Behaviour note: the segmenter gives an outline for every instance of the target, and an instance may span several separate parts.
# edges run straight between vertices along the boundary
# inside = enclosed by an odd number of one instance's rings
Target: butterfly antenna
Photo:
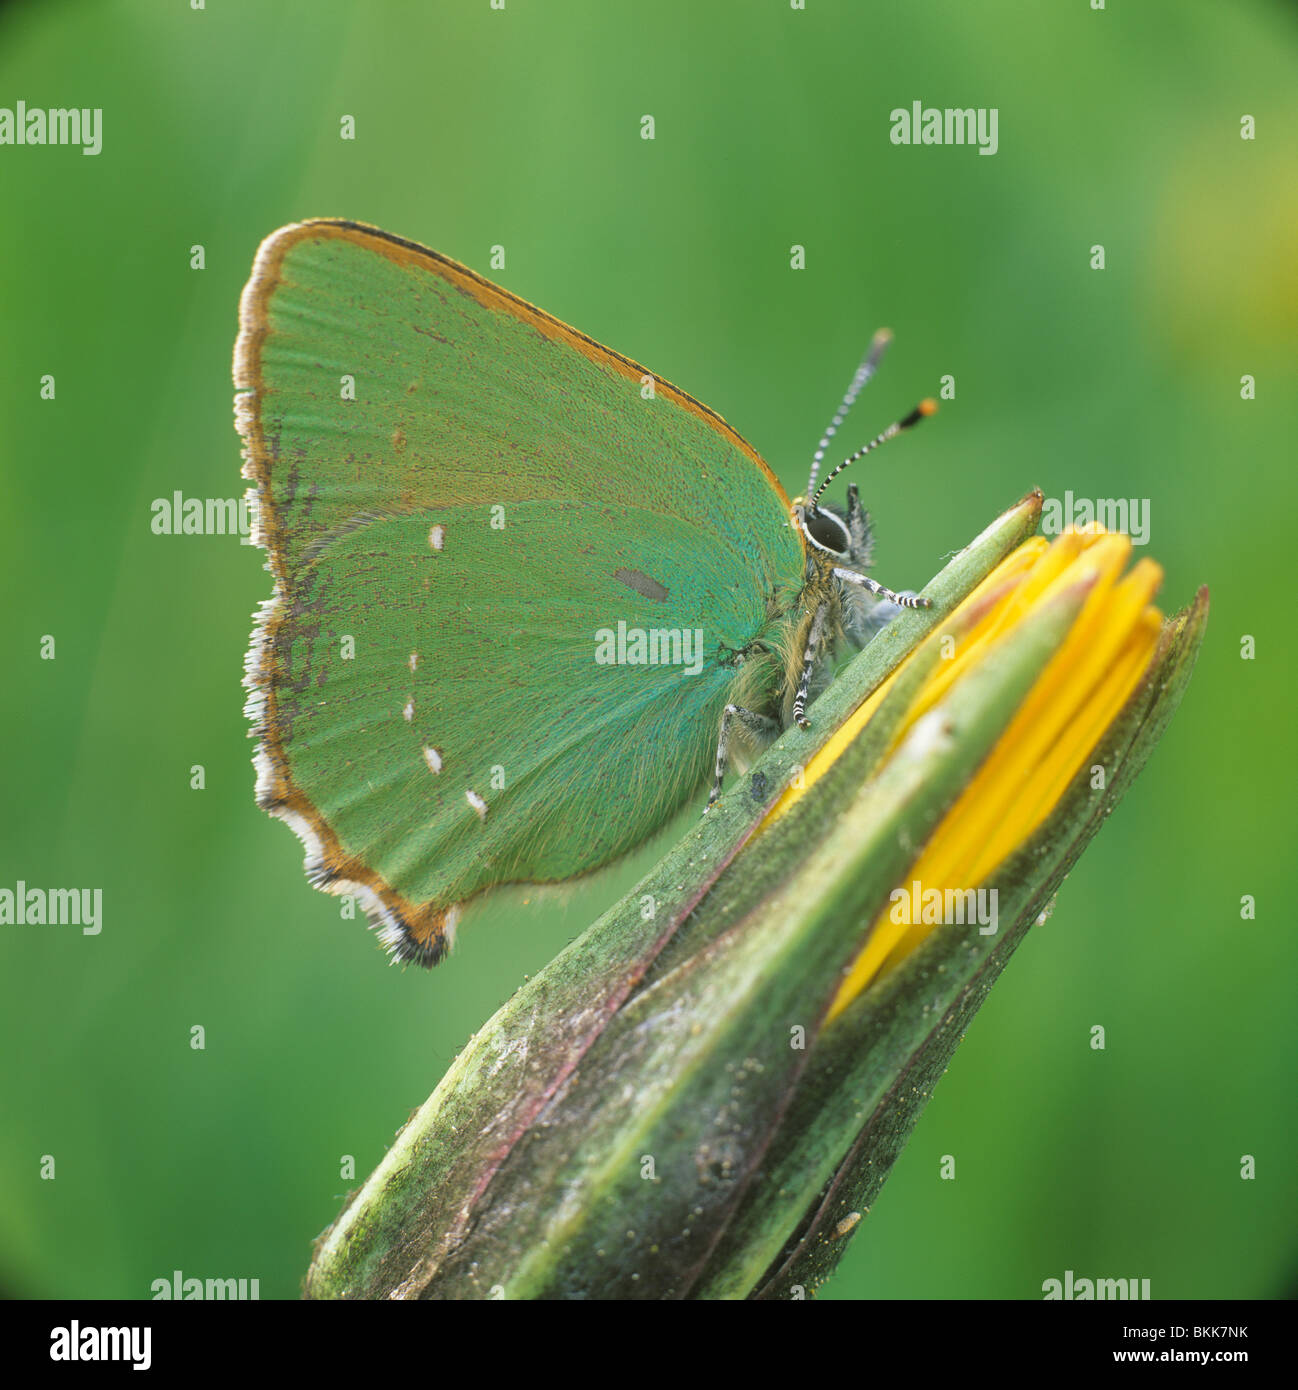
[[[885,444],[902,432],[910,428],[937,411],[937,402],[930,397],[920,401],[909,414],[891,424],[883,431],[839,464],[828,474],[810,501],[809,512],[815,512],[820,497],[833,479],[851,464]]]
[[[807,488],[804,495],[811,496],[815,486],[820,467],[828,447],[864,387],[877,372],[880,361],[892,338],[891,331],[882,327],[874,334],[867,352],[860,364],[838,408],[824,432],[812,460]]]

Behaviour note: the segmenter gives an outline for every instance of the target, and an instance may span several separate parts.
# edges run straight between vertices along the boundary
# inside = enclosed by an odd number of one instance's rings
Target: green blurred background
[[[1050,1276],[1149,1277],[1154,1296],[1283,1296],[1298,1287],[1295,1047],[1293,587],[1282,569],[1293,537],[1298,297],[1298,14],[1278,3],[981,3],[600,3],[596,0],[416,3],[42,3],[0,6],[0,105],[102,106],[104,151],[0,147],[0,424],[4,767],[0,883],[103,888],[104,929],[1,927],[0,1289],[14,1296],[147,1296],[156,1277],[259,1277],[263,1297],[296,1295],[312,1243],[474,1029],[644,868],[644,858],[556,899],[500,902],[468,922],[455,957],[433,974],[389,968],[370,934],[304,881],[297,839],[255,809],[240,680],[253,607],[271,591],[260,553],[229,537],[152,535],[152,499],[241,495],[229,368],[238,296],[260,238],[282,223],[317,214],[366,220],[444,251],[662,374],[722,412],[797,491],[816,440],[874,327],[889,323],[897,343],[842,439],[850,448],[952,373],[957,399],[859,478],[879,526],[878,576],[915,587],[1025,489],[1148,498],[1168,610],[1210,584],[1213,616],[1195,679],[1169,736],[982,1010],[827,1297],[1037,1297]],[[913,103],[999,108],[999,152],[889,144],[889,110]]]

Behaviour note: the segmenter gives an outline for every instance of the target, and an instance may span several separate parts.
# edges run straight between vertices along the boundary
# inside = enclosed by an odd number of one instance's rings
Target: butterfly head
[[[815,507],[802,496],[794,499],[792,505],[792,523],[804,537],[810,548],[827,554],[833,558],[845,557],[850,551],[852,540],[846,514],[837,505],[825,503]]]

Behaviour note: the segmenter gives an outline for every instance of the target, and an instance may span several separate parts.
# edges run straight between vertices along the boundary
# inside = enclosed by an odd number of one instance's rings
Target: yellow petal
[[[979,587],[985,592],[998,578],[1012,582],[966,636],[956,660],[943,665],[924,686],[903,722],[901,733],[936,703],[962,674],[989,657],[1029,611],[1063,587],[1088,578],[1094,586],[1069,634],[1033,687],[988,758],[932,835],[908,876],[926,889],[976,888],[1042,825],[1138,684],[1156,647],[1162,616],[1149,605],[1162,579],[1160,567],[1142,558],[1124,578],[1119,578],[1132,550],[1129,538],[1092,527],[1062,535],[1048,547],[1038,538],[1017,550]],[[889,910],[879,914],[827,1017],[835,1018],[882,970],[891,969],[930,933],[932,925],[910,923],[908,908],[900,903],[895,922]],[[877,705],[882,689],[866,704]]]

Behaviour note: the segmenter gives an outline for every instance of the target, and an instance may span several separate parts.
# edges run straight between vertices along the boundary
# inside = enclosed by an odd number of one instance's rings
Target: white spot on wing
[[[429,535],[429,544],[432,549],[440,552],[443,548],[445,536],[445,526],[439,523],[432,526]]]
[[[407,701],[403,709],[403,717],[406,722],[412,722],[414,711],[414,704],[413,699]]]
[[[485,821],[487,813],[487,804],[483,798],[471,789],[467,789],[465,794],[468,802],[477,814],[480,820]]]
[[[439,749],[430,745],[424,747],[423,752],[425,760],[431,772],[437,774],[441,772],[443,766],[443,762]]]
[[[412,672],[416,671],[418,663],[418,652],[412,652],[408,660],[409,667]]]

